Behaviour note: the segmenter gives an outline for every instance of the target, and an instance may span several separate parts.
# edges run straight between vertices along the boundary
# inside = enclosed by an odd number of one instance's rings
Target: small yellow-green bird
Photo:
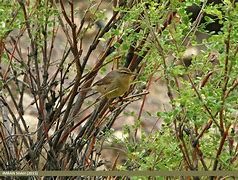
[[[135,73],[131,72],[132,71],[128,68],[123,67],[112,71],[110,72],[104,77],[98,81],[93,84],[93,88],[97,91],[103,96],[109,99],[115,98],[120,96],[124,94],[129,88],[132,75],[135,75]]]

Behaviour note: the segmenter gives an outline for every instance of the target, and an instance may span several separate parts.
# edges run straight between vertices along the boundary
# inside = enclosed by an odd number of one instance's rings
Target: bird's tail
[[[93,89],[92,87],[87,87],[89,88],[82,88],[78,91],[81,92],[86,92]]]

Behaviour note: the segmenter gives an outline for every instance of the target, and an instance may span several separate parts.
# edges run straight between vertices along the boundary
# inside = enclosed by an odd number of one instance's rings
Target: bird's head
[[[120,75],[120,76],[129,77],[133,75],[136,75],[136,73],[133,73],[130,69],[125,67],[122,67],[116,70]]]

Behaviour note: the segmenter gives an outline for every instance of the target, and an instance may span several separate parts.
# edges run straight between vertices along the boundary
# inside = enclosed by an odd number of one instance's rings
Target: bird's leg
[[[108,107],[111,113],[112,112],[116,109],[116,107],[110,104]]]
[[[124,100],[123,97],[119,96],[118,99],[119,99],[118,102],[120,102]]]
[[[113,103],[109,105],[109,109],[111,112],[120,106],[116,105],[120,102],[122,102],[124,100],[123,97],[124,96],[120,96],[119,95],[118,100]]]

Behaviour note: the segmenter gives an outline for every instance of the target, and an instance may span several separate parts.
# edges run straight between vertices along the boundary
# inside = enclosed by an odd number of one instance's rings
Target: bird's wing
[[[109,73],[108,75],[98,81],[93,84],[93,86],[98,85],[106,85],[112,83],[112,82],[114,79],[114,77],[112,73]]]

